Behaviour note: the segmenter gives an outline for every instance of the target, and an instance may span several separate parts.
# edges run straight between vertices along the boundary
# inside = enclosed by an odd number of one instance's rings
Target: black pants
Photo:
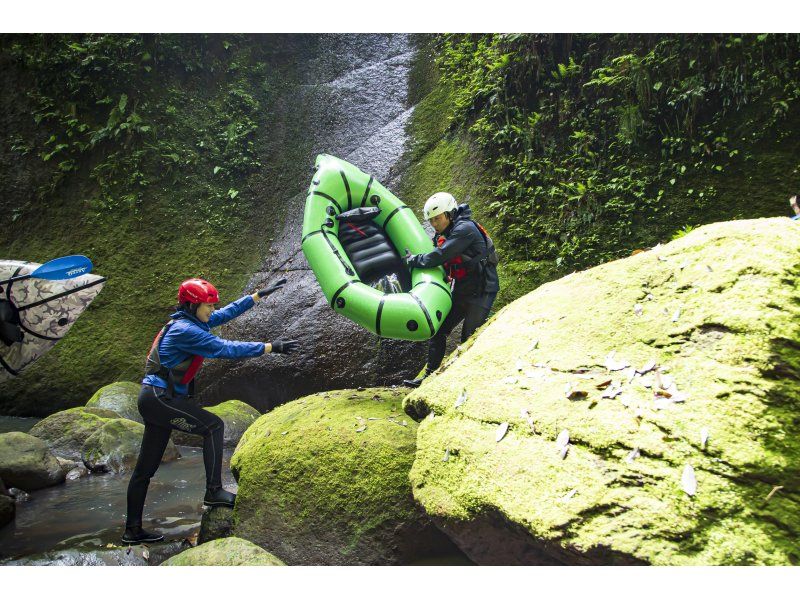
[[[476,298],[460,299],[454,297],[452,308],[434,337],[429,341],[427,371],[432,372],[440,366],[445,354],[447,337],[458,324],[463,320],[463,324],[461,336],[461,343],[465,342],[475,331],[479,327],[486,322],[490,310],[497,293],[489,293]]]
[[[207,486],[213,488],[222,486],[221,475],[224,428],[223,421],[217,416],[203,409],[194,402],[185,397],[167,398],[165,389],[143,384],[138,399],[138,409],[145,422],[145,429],[137,462],[130,480],[127,492],[127,527],[141,525],[144,503],[149,483],[159,466],[171,434],[172,428],[204,437],[203,452]]]

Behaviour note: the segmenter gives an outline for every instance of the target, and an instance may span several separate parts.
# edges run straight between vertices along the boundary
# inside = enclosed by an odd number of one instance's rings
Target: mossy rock
[[[107,409],[101,409],[90,407],[75,407],[52,415],[36,423],[29,433],[43,440],[57,457],[80,460],[83,445],[89,437],[111,419],[120,418],[118,414]]]
[[[56,457],[51,452],[44,441],[34,436],[20,432],[0,433],[0,475],[7,486],[18,488],[28,492],[65,482],[65,475]]]
[[[116,382],[98,389],[85,405],[88,407],[100,408],[110,410],[116,413],[121,417],[141,423],[145,423],[144,422],[138,410],[138,396],[141,388],[141,384],[130,382]]]
[[[250,540],[272,552],[289,564],[382,564],[407,562],[434,546],[438,537],[431,523],[416,509],[412,499],[408,476],[414,455],[417,424],[401,412],[401,401],[407,390],[367,389],[361,391],[349,390],[315,394],[296,400],[260,417],[245,433],[231,460],[231,468],[239,483],[235,512],[234,535]]]
[[[284,562],[258,546],[246,540],[235,537],[230,537],[216,540],[191,548],[176,555],[163,562],[161,566],[283,566]]]
[[[197,539],[197,543],[201,544],[215,540],[232,536],[233,532],[234,516],[233,509],[226,507],[219,507],[206,510],[202,516],[200,528]]]
[[[785,217],[720,223],[704,226],[669,244],[548,283],[504,308],[460,355],[406,398],[405,409],[421,417],[434,412],[419,425],[417,457],[410,475],[415,498],[472,560],[480,564],[558,563],[687,565],[800,564],[800,419],[796,416],[800,407],[800,224]],[[556,440],[564,429],[570,437],[565,459]],[[499,425],[509,423],[508,432],[497,442]],[[696,494],[691,494],[690,466],[696,480]],[[456,408],[455,402],[465,389],[466,401]]]
[[[229,400],[214,406],[204,408],[208,411],[220,417],[224,423],[224,446],[228,448],[235,448],[244,433],[251,424],[257,420],[260,415],[259,411],[246,403],[236,400]],[[203,436],[196,435],[174,430],[172,434],[172,441],[177,445],[198,447],[203,445]]]
[[[144,425],[124,418],[109,420],[88,438],[83,445],[81,457],[87,468],[95,472],[105,472],[122,473],[132,470],[135,465],[139,452],[144,431]],[[169,462],[180,458],[180,453],[170,439],[161,462]]]

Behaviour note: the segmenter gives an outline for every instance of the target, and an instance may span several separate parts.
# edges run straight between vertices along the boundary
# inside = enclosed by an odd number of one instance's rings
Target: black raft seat
[[[381,227],[372,221],[380,212],[379,207],[360,207],[335,216],[339,222],[339,240],[360,279],[368,285],[389,274],[396,274],[404,292],[410,290],[410,275],[403,261]]]

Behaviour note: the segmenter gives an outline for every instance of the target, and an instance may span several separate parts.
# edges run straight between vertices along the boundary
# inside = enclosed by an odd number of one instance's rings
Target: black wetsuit
[[[143,507],[150,480],[158,468],[173,429],[204,436],[203,452],[207,487],[222,487],[221,475],[223,448],[224,425],[221,418],[202,408],[194,401],[185,396],[173,398],[167,398],[165,389],[143,384],[138,399],[138,408],[145,422],[145,429],[138,460],[130,480],[127,493],[127,526],[141,526]]]
[[[453,304],[450,312],[429,344],[427,368],[428,372],[437,369],[441,363],[445,354],[447,337],[463,319],[461,342],[465,342],[486,320],[499,290],[499,280],[495,263],[483,263],[478,267],[478,258],[485,255],[488,241],[471,218],[472,214],[468,204],[460,205],[452,222],[441,235],[437,234],[433,241],[437,248],[431,252],[417,257],[414,266],[424,268],[442,265],[461,256],[467,263],[466,276],[455,281],[453,292]],[[440,244],[440,238],[445,239]]]

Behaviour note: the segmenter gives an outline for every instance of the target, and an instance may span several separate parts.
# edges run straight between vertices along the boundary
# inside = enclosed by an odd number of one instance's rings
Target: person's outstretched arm
[[[267,288],[241,298],[214,312],[210,317],[208,323],[209,327],[213,327],[221,325],[237,317],[254,306],[257,301],[282,288],[286,283],[286,279],[281,279]]]
[[[199,355],[206,358],[215,358],[236,359],[263,355],[266,351],[266,343],[259,342],[232,341],[220,338],[209,332],[194,326],[184,332],[175,342],[177,348],[192,355]],[[252,300],[249,296],[244,299]]]
[[[471,243],[472,239],[465,227],[460,226],[452,231],[451,235],[443,244],[427,254],[421,254],[410,256],[407,262],[409,266],[416,268],[431,268],[442,265],[443,263],[456,257],[464,252]]]

